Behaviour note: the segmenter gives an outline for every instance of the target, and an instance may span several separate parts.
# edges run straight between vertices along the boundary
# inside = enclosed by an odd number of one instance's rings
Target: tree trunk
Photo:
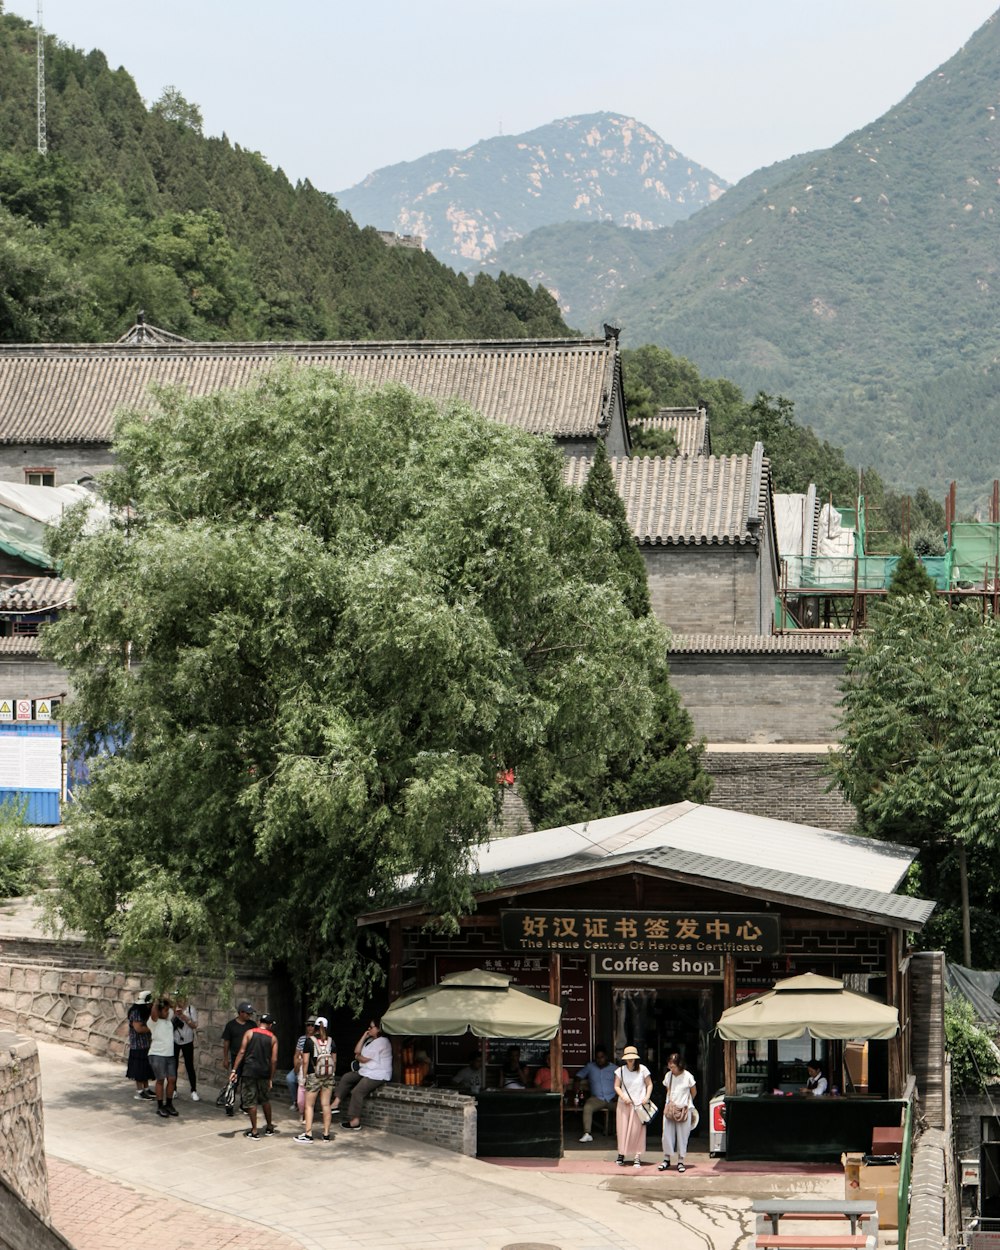
[[[966,967],[972,968],[970,906],[966,848],[964,841],[958,841],[962,922],[963,952],[963,962]]]

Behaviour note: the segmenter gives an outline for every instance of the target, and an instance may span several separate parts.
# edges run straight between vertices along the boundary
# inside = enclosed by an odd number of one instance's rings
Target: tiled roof
[[[644,429],[670,431],[674,436],[679,455],[707,455],[711,453],[711,444],[708,412],[703,408],[691,407],[660,408],[654,416],[630,421],[631,426]]]
[[[147,406],[150,384],[176,385],[194,396],[245,386],[279,360],[343,370],[364,384],[403,383],[420,394],[442,400],[460,397],[492,421],[555,437],[598,437],[609,417],[615,390],[617,348],[614,339],[511,342],[286,343],[118,345],[17,345],[0,348],[0,443],[108,443],[112,438],[114,414],[121,409]]]
[[[757,544],[769,508],[770,470],[759,442],[751,455],[612,458],[611,467],[633,533],[641,545],[734,544]],[[592,463],[589,457],[568,457],[563,477],[569,485],[582,488]]]
[[[70,579],[38,577],[26,580],[13,585],[0,587],[0,611],[26,613],[73,606],[75,602],[75,583]]]
[[[845,649],[851,641],[851,636],[847,633],[794,631],[783,635],[734,635],[676,634],[671,637],[669,650],[672,654],[833,654]]]
[[[40,639],[36,636],[25,636],[0,636],[0,656],[38,656],[40,649]]]

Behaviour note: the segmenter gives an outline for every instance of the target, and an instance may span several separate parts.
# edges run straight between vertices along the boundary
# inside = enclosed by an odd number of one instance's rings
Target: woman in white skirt
[[[668,1059],[668,1066],[662,1082],[666,1090],[662,1131],[663,1160],[657,1169],[662,1172],[670,1169],[672,1156],[677,1154],[677,1172],[682,1173],[686,1170],[685,1159],[689,1137],[692,1129],[692,1111],[697,1093],[696,1085],[692,1074],[686,1070],[683,1056],[674,1052]],[[674,1114],[684,1113],[681,1119],[673,1119],[669,1110],[671,1106],[678,1109]]]
[[[616,1162],[620,1166],[625,1166],[627,1156],[634,1156],[633,1167],[638,1168],[642,1167],[641,1156],[646,1147],[646,1125],[636,1113],[636,1109],[649,1099],[652,1091],[652,1081],[650,1071],[640,1063],[639,1051],[633,1046],[626,1046],[622,1054],[622,1062],[616,1070],[614,1086],[617,1097],[616,1118],[618,1153]]]

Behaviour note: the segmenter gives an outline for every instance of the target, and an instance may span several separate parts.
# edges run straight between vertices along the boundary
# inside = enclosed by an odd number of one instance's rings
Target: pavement
[[[842,1198],[844,1181],[840,1168],[820,1166],[776,1169],[774,1165],[737,1165],[689,1152],[687,1174],[657,1173],[658,1134],[652,1134],[642,1171],[615,1167],[613,1146],[570,1150],[562,1161],[493,1161],[468,1158],[377,1130],[339,1131],[329,1145],[292,1143],[300,1125],[278,1088],[274,1114],[277,1135],[254,1142],[242,1138],[246,1117],[227,1118],[210,1100],[192,1104],[183,1086],[176,1119],[157,1118],[154,1105],[136,1101],[120,1067],[80,1051],[39,1040],[53,1224],[79,1250],[97,1250],[147,1240],[155,1228],[172,1250],[369,1250],[651,1250],[747,1250],[753,1226],[748,1205],[757,1196]]]

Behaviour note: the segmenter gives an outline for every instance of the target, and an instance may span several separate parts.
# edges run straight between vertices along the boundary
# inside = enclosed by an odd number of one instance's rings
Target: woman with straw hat
[[[637,1109],[650,1098],[652,1090],[652,1080],[650,1072],[640,1061],[639,1052],[635,1046],[626,1046],[622,1054],[622,1061],[616,1071],[614,1084],[617,1097],[616,1118],[618,1153],[616,1161],[619,1166],[625,1166],[627,1156],[634,1156],[633,1168],[639,1169],[642,1165],[641,1157],[646,1147],[646,1124],[637,1113]]]

